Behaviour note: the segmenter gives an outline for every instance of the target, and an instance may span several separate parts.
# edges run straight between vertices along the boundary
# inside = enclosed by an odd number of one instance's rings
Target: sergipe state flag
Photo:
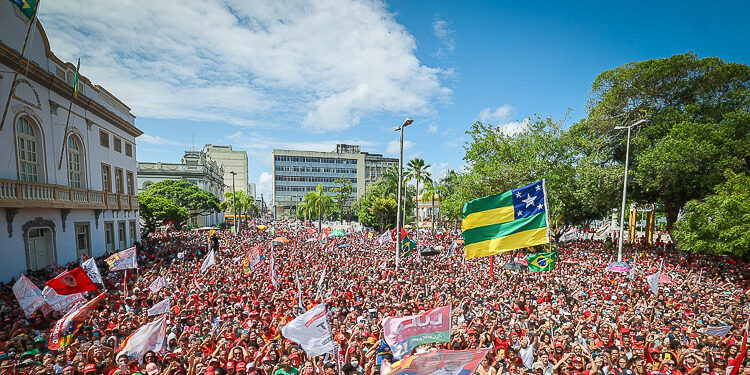
[[[473,200],[465,204],[463,208],[464,219],[462,226],[466,259],[482,257],[536,245],[549,243],[549,237],[545,180],[542,180],[520,188],[509,190],[503,193]]]
[[[553,270],[555,268],[556,256],[557,258],[556,252],[548,252],[538,253],[527,256],[528,268],[530,272],[547,271]]]

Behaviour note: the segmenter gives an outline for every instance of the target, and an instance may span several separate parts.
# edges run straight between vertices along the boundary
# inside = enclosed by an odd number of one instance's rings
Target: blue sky
[[[572,108],[569,123],[586,116],[585,107],[591,82],[602,71],[630,62],[692,51],[702,57],[717,56],[727,61],[750,63],[750,29],[745,18],[750,12],[750,3],[669,1],[623,5],[610,2],[490,1],[485,2],[332,0],[253,3],[245,1],[163,1],[144,7],[142,2],[131,0],[112,2],[58,0],[41,3],[40,19],[46,29],[54,52],[67,62],[82,58],[81,73],[114,94],[131,107],[144,136],[138,139],[138,161],[178,161],[195,138],[196,149],[207,143],[230,144],[249,153],[251,182],[259,183],[259,192],[270,193],[270,157],[272,148],[331,150],[337,142],[361,143],[365,150],[395,156],[397,136],[391,129],[408,116],[416,120],[407,132],[406,157],[420,156],[433,166],[434,176],[462,167],[464,132],[477,119],[512,130],[522,127],[525,119],[535,114],[560,119]]]

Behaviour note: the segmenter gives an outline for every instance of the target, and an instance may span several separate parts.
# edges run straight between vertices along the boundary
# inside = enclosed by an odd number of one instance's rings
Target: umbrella
[[[347,248],[350,246],[347,244],[343,244],[339,245],[339,248]]]
[[[425,248],[420,251],[420,252],[422,256],[431,256],[438,255],[439,253],[439,251],[434,248]]]
[[[502,268],[510,270],[521,270],[529,268],[527,267],[522,264],[514,262],[510,262],[512,263],[508,263],[502,266]]]
[[[617,261],[610,263],[607,267],[607,269],[613,272],[629,272],[631,268],[627,262]]]
[[[344,236],[346,235],[342,230],[338,229],[333,231],[329,234],[329,236],[336,237],[340,236]]]
[[[264,230],[268,228],[266,225],[257,225],[256,227],[259,229]]]
[[[277,237],[273,239],[273,242],[282,243],[284,243],[285,244],[290,242],[287,238],[281,237]]]

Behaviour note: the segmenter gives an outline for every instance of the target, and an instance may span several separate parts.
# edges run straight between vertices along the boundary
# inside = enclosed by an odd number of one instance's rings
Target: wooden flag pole
[[[126,268],[124,275],[123,285],[124,293],[125,297],[127,297],[127,283],[128,271]]]
[[[0,121],[0,130],[4,129],[3,128],[4,122],[7,116],[8,111],[10,102],[16,87],[18,74],[19,74],[30,34],[33,26],[36,20],[36,16],[38,11],[41,0],[37,0],[34,11],[30,20],[28,29],[25,36],[24,41],[18,61],[13,77],[10,90],[7,98],[3,112],[2,118]]]
[[[58,166],[58,170],[60,170],[62,165],[63,158],[66,148],[66,141],[68,136],[69,130],[69,123],[71,115],[74,102],[77,97],[78,75],[79,77],[80,63],[80,57],[77,63],[73,91],[69,105],[67,116],[66,123],[65,131],[63,136],[61,149],[61,153]]]

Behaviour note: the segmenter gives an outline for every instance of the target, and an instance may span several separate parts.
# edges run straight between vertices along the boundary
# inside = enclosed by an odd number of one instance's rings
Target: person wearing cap
[[[296,375],[299,373],[298,368],[292,367],[287,355],[282,355],[279,360],[279,363],[275,367],[273,373],[275,375]]]

